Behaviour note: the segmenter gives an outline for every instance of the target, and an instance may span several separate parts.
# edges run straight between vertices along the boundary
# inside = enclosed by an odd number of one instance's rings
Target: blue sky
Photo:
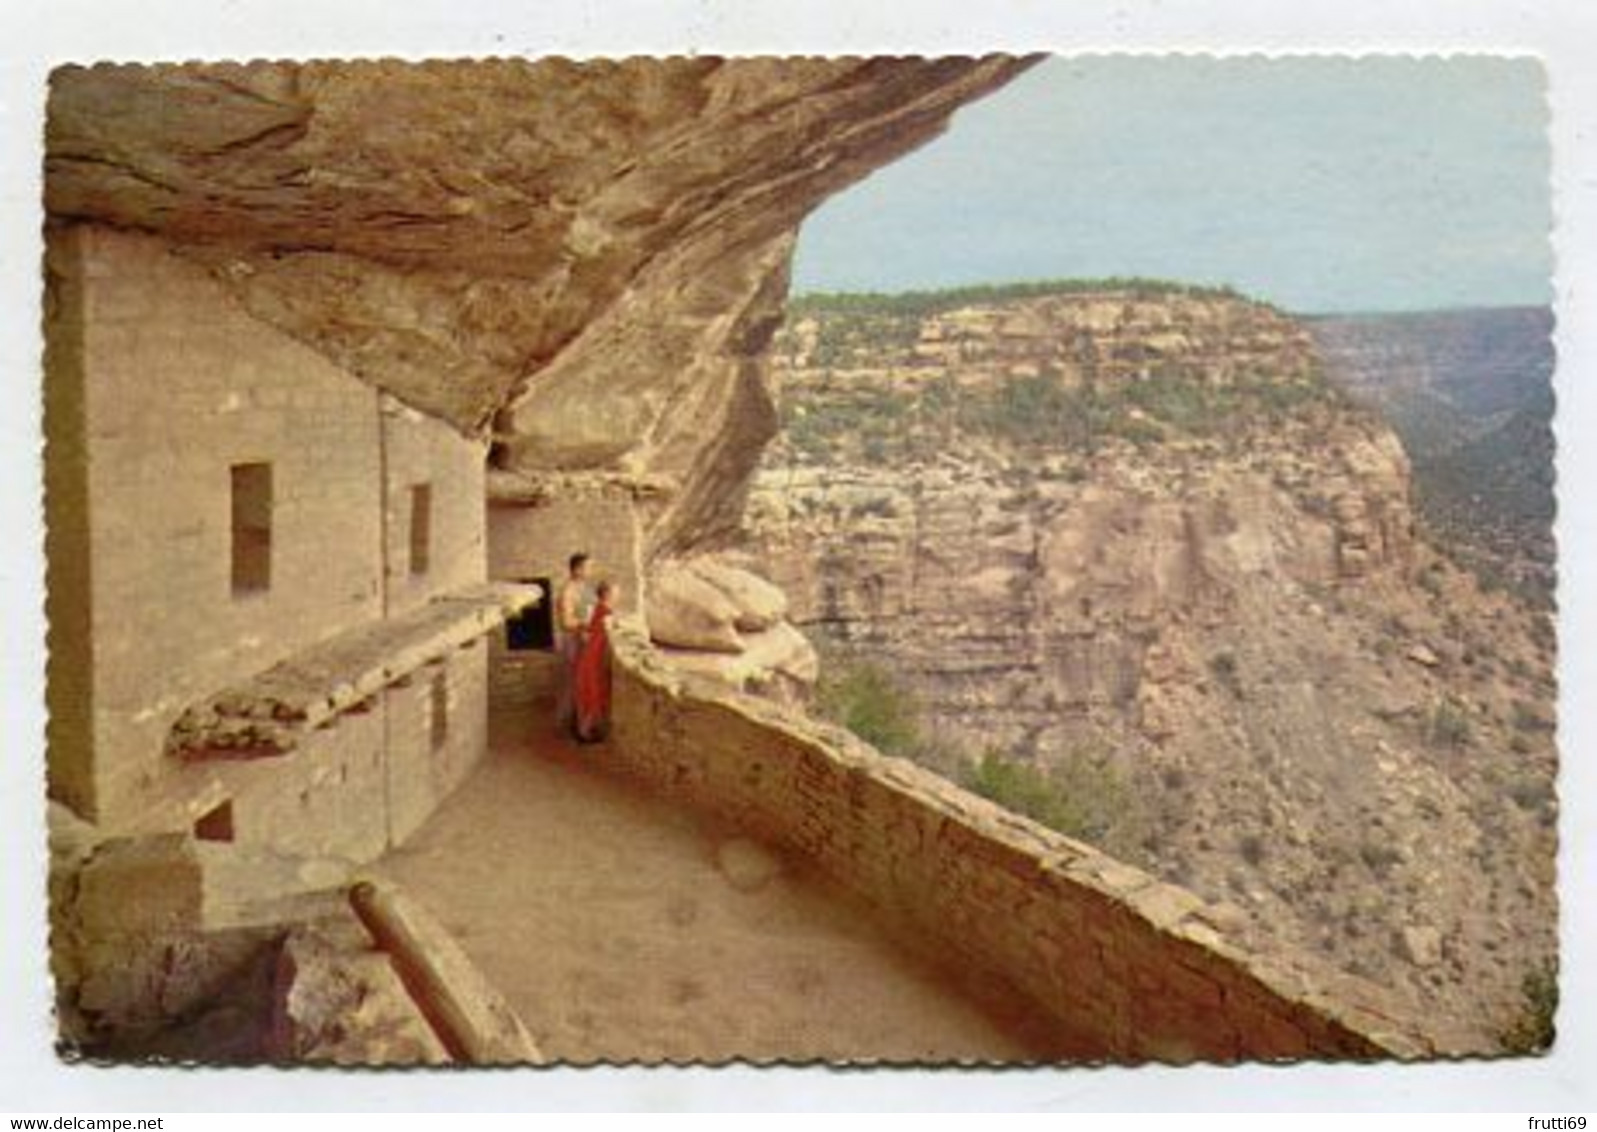
[[[1543,73],[1535,61],[1477,56],[1446,59],[1102,57],[1048,59],[993,95],[958,112],[945,135],[827,202],[804,225],[795,264],[794,290],[888,290],[1047,277],[1141,275],[1233,286],[1298,311],[1418,309],[1550,302],[1550,209]]]

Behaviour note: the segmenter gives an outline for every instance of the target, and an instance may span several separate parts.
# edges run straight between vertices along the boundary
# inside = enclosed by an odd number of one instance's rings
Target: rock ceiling
[[[206,265],[246,308],[370,382],[470,433],[497,430],[509,468],[599,468],[663,475],[682,485],[655,533],[659,545],[697,541],[718,525],[775,424],[757,368],[781,310],[794,231],[819,201],[941,132],[953,110],[1010,80],[1033,60],[994,58],[516,59],[415,64],[394,61],[66,67],[53,74],[48,108],[46,202],[52,222],[90,221],[159,234],[181,255]]]
[[[224,273],[257,312],[321,346],[373,381],[464,426],[475,425],[626,289],[632,278],[662,251],[713,226],[758,217],[766,230],[790,229],[817,201],[938,132],[954,108],[1001,83],[1025,63],[1012,59],[637,59],[618,61],[328,62],[66,68],[54,74],[49,105],[47,206],[55,219],[85,218],[160,233]]]

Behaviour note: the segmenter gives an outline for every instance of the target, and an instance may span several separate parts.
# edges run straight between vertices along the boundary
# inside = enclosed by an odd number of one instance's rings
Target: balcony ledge
[[[363,625],[309,647],[235,686],[188,707],[173,724],[166,743],[167,754],[188,761],[231,760],[280,756],[295,750],[310,732],[330,724],[341,714],[366,710],[378,691],[406,682],[416,672],[493,631],[508,618],[544,600],[540,587],[495,582],[439,596],[414,611]]]

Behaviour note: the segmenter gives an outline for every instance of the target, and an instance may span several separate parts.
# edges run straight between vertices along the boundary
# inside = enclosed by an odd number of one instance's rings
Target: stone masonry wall
[[[625,623],[617,629],[613,756],[625,770],[692,805],[715,812],[749,832],[812,862],[949,962],[1003,981],[1057,1022],[1062,1056],[1091,1060],[1215,1060],[1434,1055],[1447,1044],[1425,1033],[1374,987],[1327,969],[1306,956],[1246,954],[1227,940],[1199,897],[1009,813],[908,762],[883,756],[846,733],[725,688],[679,675],[647,645],[638,626]]]
[[[376,394],[311,351],[242,313],[204,272],[175,258],[155,240],[81,227],[57,238],[68,250],[64,266],[81,277],[82,381],[86,410],[94,711],[92,816],[116,826],[170,818],[161,804],[179,788],[161,753],[166,730],[189,702],[272,664],[300,647],[381,614]],[[270,589],[240,596],[232,594],[230,465],[255,461],[272,463],[273,513]]]
[[[88,822],[93,843],[147,848],[177,842],[204,853],[206,884],[247,901],[258,862],[282,861],[293,886],[325,884],[338,867],[375,858],[413,832],[486,752],[486,645],[476,639],[327,720],[284,755],[189,762],[166,751],[172,724],[184,710],[327,640],[418,608],[436,595],[480,584],[486,576],[483,445],[396,404],[287,336],[242,312],[215,279],[150,238],[85,226],[49,232],[46,388],[50,612],[50,792]],[[64,1037],[81,1040],[164,1023],[213,994],[255,958],[273,931],[163,922],[161,884],[123,902],[145,918],[136,923],[102,922],[74,897],[81,858],[53,875],[52,945]],[[269,578],[265,587],[235,591],[233,466],[271,464]],[[429,486],[425,569],[415,569],[410,528],[415,485]]]
[[[45,366],[51,378],[43,383],[44,491],[46,513],[47,629],[48,783],[50,797],[89,817],[95,812],[90,549],[86,407],[83,353],[84,282],[75,241],[48,240],[45,264]]]
[[[407,683],[387,691],[389,842],[396,845],[408,838],[462,781],[487,750],[487,648],[481,638],[442,663],[425,667]],[[441,682],[443,704],[435,702],[434,681]],[[441,706],[445,717],[441,727],[436,721],[434,709]]]
[[[231,839],[280,851],[368,860],[417,825],[485,750],[486,651],[479,643],[339,718],[290,755],[261,760],[185,763],[163,753],[167,732],[183,709],[317,642],[383,617],[413,609],[436,594],[481,581],[487,573],[482,446],[434,420],[394,405],[314,352],[244,313],[212,277],[146,237],[81,226],[50,233],[51,352],[46,399],[58,407],[51,434],[51,476],[52,704],[63,710],[50,752],[52,792],[110,835],[190,828],[199,817],[231,807]],[[264,591],[233,593],[231,465],[268,461],[272,469],[270,584]],[[412,572],[410,554],[411,487],[431,485],[429,558],[425,572]],[[433,672],[445,676],[449,727],[435,751],[431,724]]]
[[[389,762],[385,748],[385,719],[380,706],[374,705],[372,710],[340,716],[333,727],[315,733],[306,744],[285,758],[224,764],[210,776],[214,795],[199,803],[230,804],[235,842],[244,847],[267,849],[290,856],[338,857],[361,861],[378,857],[389,845],[387,808],[383,804]]]
[[[478,583],[486,577],[487,559],[484,470],[486,444],[467,441],[447,426],[385,396],[382,410],[387,614],[404,614],[439,594]],[[386,714],[388,841],[397,845],[411,835],[485,754],[487,709],[486,648],[480,639],[441,663],[427,666],[404,685],[391,688],[383,695]],[[430,494],[429,560],[424,571],[417,571],[412,560],[413,487],[425,484]],[[435,699],[434,681],[441,689],[441,700]]]

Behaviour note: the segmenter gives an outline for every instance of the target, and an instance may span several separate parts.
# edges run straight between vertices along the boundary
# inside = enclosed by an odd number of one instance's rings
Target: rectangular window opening
[[[509,618],[505,623],[507,651],[515,652],[528,651],[548,651],[554,648],[553,589],[551,578],[520,578],[519,583],[538,585],[544,596],[537,604]]]
[[[219,842],[232,842],[235,838],[232,803],[229,799],[201,816],[194,824],[193,833],[196,840]]]
[[[233,594],[240,595],[267,591],[271,583],[273,492],[272,467],[270,463],[246,463],[231,466],[231,580]]]
[[[430,568],[432,489],[429,483],[412,485],[410,492],[410,574],[415,575],[425,574]]]
[[[430,741],[432,750],[436,752],[442,749],[448,739],[448,687],[446,673],[440,672],[433,677],[430,689],[429,702]]]

